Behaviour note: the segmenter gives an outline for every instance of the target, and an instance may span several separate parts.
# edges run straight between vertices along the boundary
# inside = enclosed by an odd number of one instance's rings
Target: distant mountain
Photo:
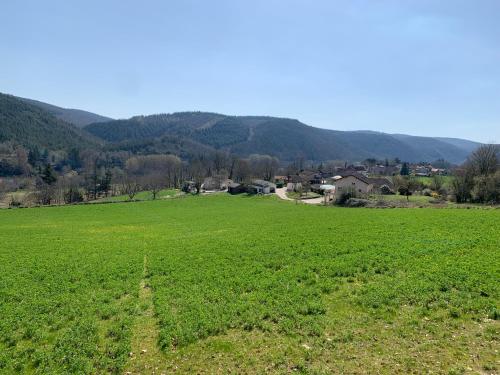
[[[136,151],[141,149],[141,144],[147,145],[150,151],[154,143],[161,139],[164,147],[170,142],[177,144],[189,141],[191,145],[196,144],[202,145],[206,148],[226,150],[242,156],[258,153],[273,155],[284,161],[289,161],[299,157],[314,161],[337,160],[359,161],[369,158],[381,159],[398,157],[403,160],[414,162],[444,159],[454,163],[461,163],[478,144],[470,141],[448,138],[418,137],[398,134],[394,135],[370,131],[339,131],[316,128],[292,119],[257,116],[226,116],[221,114],[198,112],[185,112],[181,113],[134,117],[128,120],[118,120],[88,125],[84,129],[97,137],[126,149],[132,143]]]
[[[455,146],[466,150],[470,153],[477,149],[481,144],[481,143],[473,141],[455,138],[437,137],[438,140],[451,144]]]
[[[63,108],[50,104],[42,102],[35,100],[17,97],[21,100],[38,107],[48,112],[57,118],[74,125],[78,127],[83,127],[89,124],[93,123],[110,121],[114,119],[107,117],[89,112],[77,109],[71,109]]]
[[[74,147],[77,148],[100,147],[103,142],[75,126],[57,118],[47,111],[29,103],[25,100],[21,100],[11,95],[0,94],[0,142],[11,141],[22,145],[28,148],[36,146],[53,150],[68,150]]]
[[[145,116],[136,116],[126,120],[114,120],[88,112],[74,109],[66,109],[34,100],[0,94],[0,142],[13,141],[29,147],[35,145],[53,150],[73,148],[99,147],[105,150],[123,150],[135,153],[172,153],[188,159],[191,155],[218,150],[224,150],[242,156],[254,154],[267,154],[275,156],[284,161],[291,161],[299,157],[316,161],[338,160],[361,161],[367,158],[385,159],[398,157],[402,160],[414,162],[444,159],[453,163],[461,163],[480,143],[456,138],[419,137],[400,134],[389,134],[372,131],[338,131],[312,127],[293,119],[261,116],[228,116],[216,113],[198,112],[186,112]]]

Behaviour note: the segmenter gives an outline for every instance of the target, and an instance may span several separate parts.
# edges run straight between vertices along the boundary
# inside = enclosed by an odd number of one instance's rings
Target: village
[[[382,163],[373,163],[369,165],[364,163],[346,164],[342,167],[338,166],[328,171],[323,171],[318,168],[307,168],[294,174],[280,175],[275,175],[273,180],[253,179],[243,182],[235,182],[230,179],[220,179],[211,177],[205,178],[201,186],[201,194],[211,194],[221,192],[226,192],[232,195],[246,194],[253,195],[265,195],[274,194],[281,199],[309,204],[323,204],[344,203],[348,200],[357,205],[370,198],[400,194],[408,200],[408,196],[414,194],[431,196],[429,187],[433,186],[432,181],[442,181],[435,184],[433,198],[442,197],[446,192],[443,186],[444,177],[450,172],[447,168],[436,167],[428,163],[398,163],[391,165],[386,165]],[[186,193],[196,193],[195,182],[185,181],[182,190]],[[411,178],[413,186],[409,187],[408,182]]]

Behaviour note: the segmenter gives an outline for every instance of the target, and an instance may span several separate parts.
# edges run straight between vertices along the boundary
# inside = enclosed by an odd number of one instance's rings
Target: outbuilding
[[[235,183],[233,182],[228,185],[228,193],[232,194],[233,195],[244,193],[246,192],[246,189],[244,185],[243,184]]]
[[[250,186],[255,193],[260,194],[267,194],[274,193],[276,190],[276,185],[268,181],[262,180],[253,180],[251,185]]]

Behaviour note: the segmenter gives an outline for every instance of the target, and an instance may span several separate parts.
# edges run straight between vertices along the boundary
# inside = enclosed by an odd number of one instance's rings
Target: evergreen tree
[[[111,188],[112,177],[112,173],[110,169],[107,169],[105,173],[103,178],[101,179],[100,190],[105,193],[105,194],[107,197],[108,193]]]
[[[53,170],[51,164],[49,163],[48,165],[47,163],[42,173],[41,178],[46,184],[50,185],[54,184],[57,180],[57,176]]]
[[[39,148],[36,146],[33,147],[33,148],[29,150],[28,159],[29,164],[33,165],[31,166],[36,166],[40,160],[41,158],[41,154]]]
[[[410,173],[410,172],[409,168],[408,163],[404,162],[401,169],[400,174],[400,175],[404,176],[408,176]]]
[[[69,151],[68,156],[68,163],[70,167],[74,170],[78,169],[82,167],[82,161],[81,159],[79,150],[75,148],[73,148]]]

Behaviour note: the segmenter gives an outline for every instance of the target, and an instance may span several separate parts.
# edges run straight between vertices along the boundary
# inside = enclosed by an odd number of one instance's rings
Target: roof
[[[380,187],[381,186],[386,185],[391,188],[393,187],[393,183],[389,180],[386,178],[369,178],[369,179],[373,185]]]
[[[236,188],[242,185],[238,183],[233,183],[235,182],[231,183],[228,185],[228,188]]]
[[[372,183],[369,178],[359,173],[355,172],[350,172],[345,174],[344,175],[343,173],[342,178],[345,178],[351,176],[367,184],[372,184]]]
[[[335,186],[333,185],[327,184],[323,184],[322,186],[321,184],[319,188],[322,190],[326,190],[327,191],[331,190],[335,190]]]
[[[268,181],[262,180],[256,179],[258,180],[253,180],[252,183],[253,185],[265,187],[268,186],[274,186],[276,185]]]

